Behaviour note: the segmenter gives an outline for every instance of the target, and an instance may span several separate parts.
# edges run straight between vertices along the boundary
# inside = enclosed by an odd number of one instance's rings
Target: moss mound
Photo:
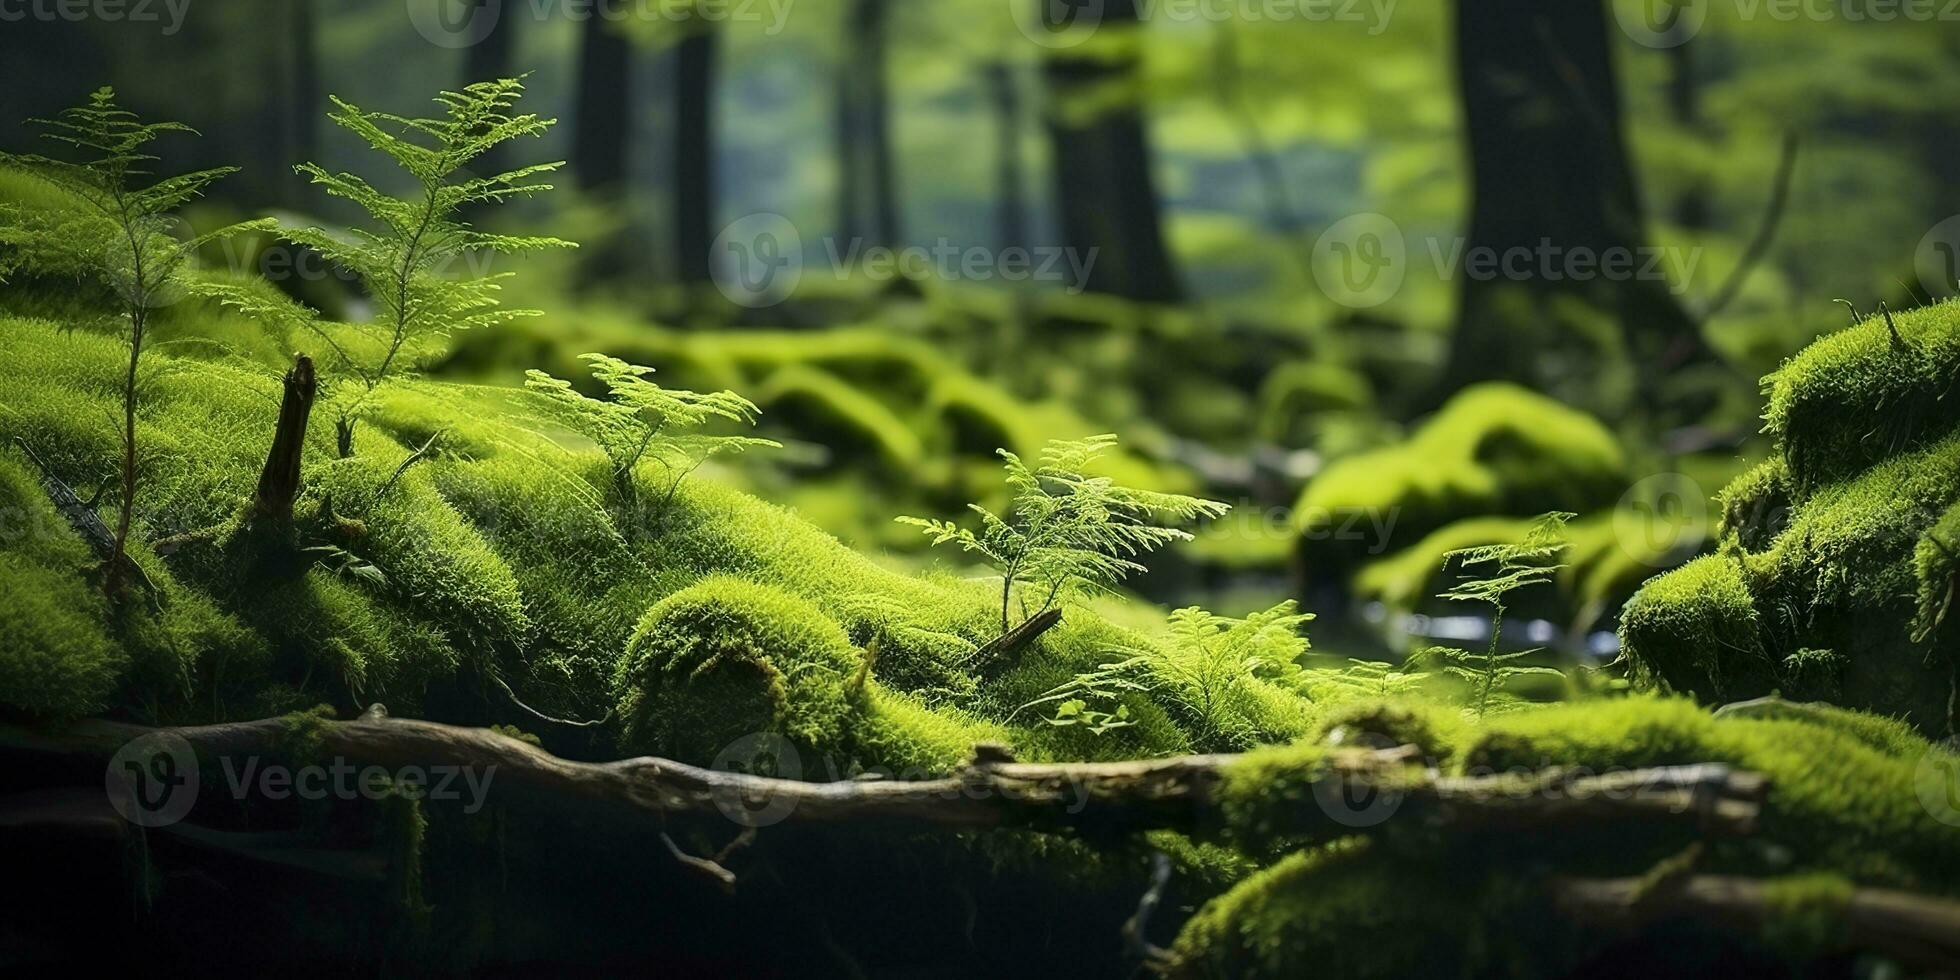
[[[1960,499],[1960,398],[1946,397],[1960,374],[1960,306],[1949,304],[1886,318],[1872,318],[1818,342],[1769,377],[1768,431],[1775,439],[1775,455],[1733,482],[1721,495],[1720,553],[1650,582],[1627,607],[1621,633],[1631,661],[1653,681],[1710,701],[1752,698],[1778,691],[1796,700],[1828,700],[1905,718],[1929,734],[1951,734],[1960,640],[1943,620],[1953,591]]]
[[[1323,522],[1342,514],[1388,510],[1399,512],[1398,530],[1411,536],[1428,533],[1459,517],[1481,514],[1531,515],[1551,510],[1586,511],[1616,498],[1626,485],[1626,457],[1614,436],[1593,417],[1523,388],[1502,382],[1467,387],[1399,445],[1338,461],[1304,490],[1297,508],[1308,522]],[[1324,529],[1325,523],[1309,523],[1303,530]]]
[[[742,737],[764,731],[785,735],[801,746],[821,751],[839,747],[851,709],[851,679],[864,660],[840,627],[811,605],[776,588],[715,575],[664,599],[646,611],[618,665],[615,680],[625,748],[697,763],[710,762],[718,751]]]

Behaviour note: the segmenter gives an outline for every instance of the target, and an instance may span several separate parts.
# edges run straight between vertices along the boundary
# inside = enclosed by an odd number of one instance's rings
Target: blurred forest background
[[[1520,616],[1518,642],[1610,658],[1613,611],[1641,580],[1705,548],[1710,494],[1760,456],[1757,379],[1806,343],[1862,314],[1947,299],[1960,252],[1960,32],[1936,8],[1877,21],[1858,5],[1582,0],[1345,3],[1163,0],[500,0],[148,0],[119,19],[24,16],[0,23],[0,147],[40,151],[23,119],[50,115],[108,83],[141,115],[186,121],[205,137],[167,144],[165,172],[231,163],[246,168],[189,216],[194,226],[263,213],[349,220],[291,170],[296,160],[361,170],[370,151],[326,123],[328,93],[375,110],[423,115],[437,89],[526,74],[527,106],[560,124],[481,170],[565,158],[560,192],[485,216],[499,230],[576,239],[579,251],[505,260],[510,301],[548,314],[458,339],[439,376],[517,385],[526,367],[583,378],[577,354],[599,350],[657,368],[664,383],[745,393],[784,452],[750,454],[718,472],[900,567],[948,562],[892,515],[953,516],[1000,493],[995,450],[1114,431],[1126,449],[1112,465],[1135,484],[1232,500],[1238,509],[1132,584],[1144,597],[1241,613],[1293,596],[1321,615],[1315,643],[1347,652],[1477,636],[1478,625],[1434,604],[1444,551],[1517,537],[1546,509],[1574,511],[1572,566]],[[214,247],[206,262],[258,272],[335,317],[360,317],[358,289],[303,253],[263,240]],[[240,330],[221,349],[284,364],[278,338]]]

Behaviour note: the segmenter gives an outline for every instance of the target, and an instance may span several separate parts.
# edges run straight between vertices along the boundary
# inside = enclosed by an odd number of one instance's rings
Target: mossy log
[[[1654,921],[1688,918],[1749,934],[1761,934],[1788,913],[1793,902],[1816,900],[1823,934],[1807,938],[1825,947],[1819,951],[1866,949],[1880,951],[1908,965],[1943,975],[1960,974],[1960,904],[1893,890],[1842,887],[1804,889],[1801,884],[1717,875],[1689,875],[1655,882],[1643,877],[1618,879],[1555,879],[1550,887],[1559,911],[1581,923],[1619,930],[1635,931]]]
[[[939,779],[804,782],[694,766],[652,756],[596,763],[567,760],[497,731],[394,718],[373,710],[353,721],[307,720],[315,752],[365,765],[396,767],[460,766],[495,772],[498,791],[546,803],[581,802],[652,816],[765,811],[796,823],[881,822],[953,828],[1022,827],[1108,832],[1172,829],[1202,833],[1225,830],[1235,791],[1229,784],[1243,755],[1195,755],[1151,760],[1093,763],[1016,763],[999,747],[981,746],[961,772]],[[1762,776],[1719,765],[1672,766],[1569,777],[1553,771],[1532,776],[1442,776],[1419,766],[1415,747],[1334,750],[1297,757],[1303,783],[1356,797],[1379,793],[1396,799],[1397,817],[1463,829],[1530,830],[1605,823],[1688,822],[1713,835],[1751,832],[1768,787]],[[107,758],[134,739],[156,733],[179,737],[204,756],[276,756],[292,737],[292,717],[163,730],[95,719],[52,728],[0,727],[0,746],[33,752]],[[1296,807],[1282,831],[1303,836],[1351,834],[1359,830],[1334,807]],[[1256,772],[1274,776],[1275,761],[1267,758]]]

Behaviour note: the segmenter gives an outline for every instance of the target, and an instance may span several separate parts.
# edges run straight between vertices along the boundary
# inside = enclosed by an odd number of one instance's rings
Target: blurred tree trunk
[[[1135,97],[1141,71],[1141,32],[1135,0],[1104,0],[1099,28],[1089,44],[1048,52],[1043,68],[1049,104],[1047,112],[1063,244],[1087,262],[1091,249],[1096,251],[1085,282],[1070,285],[1143,302],[1176,303],[1185,295],[1164,240],[1160,202],[1151,172],[1152,155],[1141,108]],[[1017,0],[1041,5],[1044,17],[1049,16],[1053,0]],[[1088,109],[1084,101],[1115,101]]]
[[[571,167],[581,190],[602,195],[619,193],[626,178],[628,145],[634,105],[632,75],[632,46],[630,40],[613,26],[621,10],[622,0],[594,0],[593,8],[581,26],[581,51],[574,106],[573,141]]]
[[[839,223],[841,233],[846,239],[872,245],[894,246],[899,242],[900,224],[891,136],[888,49],[891,0],[851,0],[839,73],[838,144],[840,155]]]
[[[719,37],[714,24],[703,20],[691,24],[675,51],[675,113],[673,191],[674,237],[680,282],[691,285],[711,281],[710,251],[715,234],[714,224],[715,206],[713,120],[713,98]]]
[[[581,288],[621,275],[630,265],[632,223],[625,219],[630,139],[639,101],[634,81],[634,42],[617,26],[627,0],[595,0],[581,27],[581,45],[573,108],[573,132],[569,164],[574,182],[581,192],[621,219],[620,224],[588,237],[580,253],[573,280]]]
[[[1682,368],[1712,358],[1696,323],[1662,280],[1649,275],[1638,257],[1631,275],[1544,276],[1538,260],[1548,245],[1566,255],[1585,249],[1597,257],[1645,246],[1644,211],[1622,132],[1620,97],[1603,0],[1458,0],[1456,40],[1473,198],[1464,256],[1522,254],[1531,258],[1524,274],[1473,275],[1462,266],[1452,271],[1461,284],[1459,321],[1439,395],[1483,379],[1508,378],[1584,402],[1597,399],[1601,379],[1587,375],[1612,353],[1588,347],[1578,324],[1554,325],[1574,314],[1564,300],[1574,299],[1615,320],[1644,402],[1653,403],[1659,382]]]
[[[1027,224],[1028,205],[1026,199],[1022,145],[1022,108],[1020,95],[1012,69],[1006,64],[996,63],[988,66],[985,74],[990,101],[995,119],[995,194],[996,198],[995,245],[997,250],[1027,247],[1029,239]]]
[[[319,120],[326,110],[325,89],[320,68],[317,33],[317,13],[314,0],[295,0],[291,6],[290,42],[292,55],[290,101],[286,123],[289,146],[288,161],[318,160]],[[288,169],[285,182],[295,198],[306,183]]]
[[[1676,33],[1673,46],[1668,49],[1670,68],[1668,91],[1670,109],[1675,122],[1685,131],[1699,134],[1705,126],[1701,108],[1702,81],[1696,40],[1679,35],[1687,29],[1681,21],[1681,7],[1670,7],[1670,32]],[[1698,180],[1683,192],[1675,204],[1675,220],[1684,228],[1704,230],[1710,227],[1711,207],[1708,187],[1706,180]]]
[[[503,10],[483,38],[466,49],[460,85],[465,85],[511,77],[520,74],[512,69],[515,41],[513,25],[519,18],[517,9]],[[486,175],[500,173],[508,169],[506,147],[494,146],[470,165],[477,173]],[[475,0],[480,6],[490,0]]]

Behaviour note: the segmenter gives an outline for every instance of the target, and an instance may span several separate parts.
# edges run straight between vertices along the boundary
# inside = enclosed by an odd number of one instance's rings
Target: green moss
[[[56,569],[35,565],[16,553],[0,553],[0,588],[9,598],[0,604],[0,703],[36,716],[79,717],[105,708],[128,667],[130,658],[107,634],[101,625],[107,609],[99,591],[84,580],[77,568]]]
[[[1463,390],[1401,444],[1339,460],[1306,486],[1295,508],[1305,561],[1311,566],[1353,567],[1364,555],[1379,554],[1391,541],[1385,533],[1343,533],[1392,521],[1392,540],[1417,540],[1459,519],[1491,515],[1525,517],[1554,510],[1587,513],[1615,500],[1626,487],[1627,461],[1617,441],[1596,419],[1525,389],[1507,384],[1483,384]]]
[[[1918,448],[1890,455],[1851,475],[1802,487],[1782,475],[1791,460],[1764,465],[1740,478],[1723,496],[1722,557],[1705,559],[1650,582],[1629,605],[1621,627],[1626,647],[1636,666],[1682,691],[1717,700],[1752,698],[1779,690],[1802,701],[1829,697],[1854,707],[1907,716],[1924,731],[1947,731],[1951,666],[1932,624],[1952,582],[1950,560],[1937,543],[1949,511],[1960,504],[1960,433]]]
[[[1315,442],[1324,417],[1368,412],[1374,408],[1374,394],[1368,379],[1357,371],[1337,364],[1318,361],[1299,361],[1283,365],[1270,372],[1262,383],[1258,393],[1259,419],[1258,431],[1262,438],[1281,445],[1309,445]]]
[[[1854,326],[1821,339],[1791,359],[1767,379],[1770,393],[1765,428],[1775,439],[1794,483],[1801,489],[1844,479],[1900,452],[1932,444],[1951,432],[1960,416],[1952,398],[1960,371],[1960,304],[1948,302],[1930,308],[1866,318]]]
[[[1774,683],[1775,669],[1763,647],[1754,599],[1745,583],[1741,565],[1731,556],[1710,554],[1650,582],[1625,606],[1619,630],[1626,655],[1636,668],[1679,692],[1703,692],[1719,701],[1755,696]]]
[[[1942,627],[1960,589],[1960,502],[1956,502],[1934,525],[1926,530],[1914,548],[1914,573],[1917,585],[1918,613],[1913,625],[1915,641],[1930,640]]]
[[[1717,719],[1685,700],[1633,698],[1616,701],[1558,706],[1497,718],[1460,741],[1459,771],[1539,769],[1549,765],[1581,766],[1596,771],[1709,762],[1723,763],[1768,775],[1774,787],[1762,813],[1756,839],[1781,846],[1784,857],[1729,855],[1711,866],[1745,873],[1797,868],[1835,871],[1867,884],[1950,892],[1960,887],[1960,834],[1928,817],[1915,792],[1915,768],[1931,746],[1872,719],[1857,715]]]
[[[613,678],[625,748],[703,764],[740,738],[764,731],[782,734],[801,747],[822,752],[842,749],[855,697],[849,684],[862,658],[841,628],[810,604],[773,587],[717,575],[666,598],[649,609],[636,630]]]
[[[1844,916],[1853,888],[1852,884],[1840,876],[1829,874],[1812,874],[1777,879],[1765,884],[1764,900],[1769,914],[1764,926],[1764,938],[1772,948],[1799,962],[1843,949],[1847,938]]]
[[[1191,917],[1173,948],[1176,976],[1293,977],[1308,962],[1339,976],[1388,977],[1438,974],[1563,975],[1601,951],[1608,938],[1551,910],[1541,880],[1518,872],[1521,864],[1602,877],[1641,878],[1678,863],[1684,847],[1700,837],[1692,825],[1634,827],[1608,824],[1527,838],[1459,831],[1438,839],[1413,815],[1399,811],[1371,827],[1324,823],[1320,839],[1300,833],[1306,818],[1325,811],[1310,784],[1331,750],[1310,742],[1252,753],[1229,771],[1220,791],[1229,827],[1253,849],[1308,845],[1239,883]],[[1757,830],[1745,847],[1704,847],[1695,866],[1698,872],[1768,878],[1772,915],[1763,940],[1796,961],[1840,948],[1842,899],[1853,884],[1951,893],[1960,886],[1960,834],[1927,817],[1916,794],[1915,769],[1932,746],[1896,722],[1828,707],[1766,717],[1716,718],[1685,700],[1636,697],[1549,707],[1470,723],[1451,707],[1395,702],[1350,707],[1323,719],[1326,740],[1420,744],[1444,775],[1523,774],[1556,765],[1593,773],[1711,761],[1762,773],[1772,781]]]
[[[1204,907],[1188,921],[1172,949],[1175,976],[1211,978],[1296,977],[1306,963],[1317,973],[1346,978],[1375,978],[1466,975],[1494,969],[1489,950],[1466,946],[1464,936],[1483,933],[1482,923],[1502,915],[1490,897],[1457,881],[1439,880],[1440,865],[1398,860],[1372,841],[1352,840],[1329,847],[1296,853],[1259,872]]]
[[[1437,591],[1436,582],[1443,575],[1445,556],[1458,549],[1520,540],[1535,522],[1530,518],[1476,517],[1454,522],[1432,532],[1410,547],[1368,564],[1353,579],[1357,596],[1382,602],[1391,607],[1404,610],[1413,609]]]
[[[800,437],[843,453],[867,453],[884,466],[896,472],[911,472],[921,466],[926,458],[918,435],[890,409],[862,390],[818,368],[805,365],[792,365],[773,372],[756,392],[756,401],[767,411],[771,426],[788,423]]]

